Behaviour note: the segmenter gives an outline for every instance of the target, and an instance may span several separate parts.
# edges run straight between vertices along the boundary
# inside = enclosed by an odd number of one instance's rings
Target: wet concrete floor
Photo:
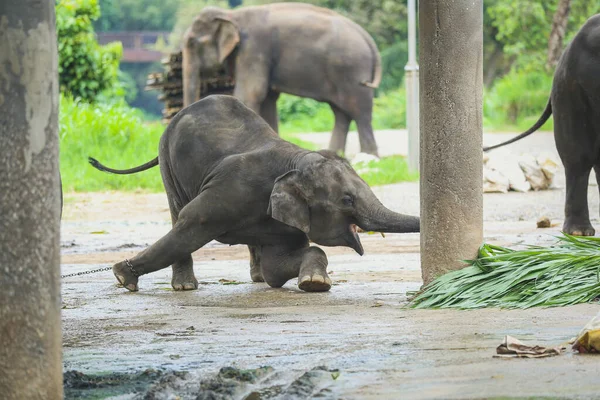
[[[202,379],[214,378],[222,367],[254,369],[264,366],[272,368],[260,380],[240,386],[222,398],[270,398],[259,391],[277,387],[280,398],[385,398],[483,398],[540,396],[593,398],[600,395],[600,363],[598,357],[569,354],[543,360],[509,360],[492,358],[504,335],[510,334],[530,344],[557,345],[576,335],[582,326],[600,310],[598,305],[520,311],[494,310],[457,311],[407,310],[407,293],[420,289],[419,234],[366,235],[361,235],[366,253],[363,258],[346,248],[327,248],[334,285],[329,293],[303,293],[292,280],[279,290],[250,280],[246,247],[212,243],[194,255],[196,277],[202,282],[198,291],[174,292],[170,286],[169,269],[141,277],[139,293],[130,293],[117,286],[111,271],[63,279],[64,368],[90,374],[138,372],[151,368],[162,371],[188,371],[189,375],[171,376],[146,398],[172,398],[173,393],[186,398],[196,398]],[[69,196],[63,225],[62,274],[71,273],[106,266],[133,255],[168,231],[170,225],[163,195],[105,193]],[[559,229],[535,230],[535,220],[515,222],[486,221],[486,240],[500,244],[550,244]],[[319,365],[337,373],[319,372],[323,376],[301,396],[279,393]],[[150,386],[124,385],[120,398],[144,398]],[[535,192],[521,195],[534,201]]]

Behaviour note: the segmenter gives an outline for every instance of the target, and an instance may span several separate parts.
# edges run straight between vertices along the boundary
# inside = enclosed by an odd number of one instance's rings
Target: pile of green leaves
[[[94,101],[103,91],[114,91],[119,89],[118,68],[122,53],[122,44],[117,42],[102,46],[97,43],[92,22],[101,16],[97,0],[58,0],[56,6],[56,24],[58,40],[59,66],[59,80],[61,92],[66,93],[86,101]]]
[[[600,299],[600,238],[592,237],[575,237],[566,235],[560,236],[557,244],[548,248],[533,246],[523,250],[512,250],[507,248],[485,244],[479,249],[479,258],[468,262],[470,266],[444,275],[429,284],[411,302],[412,308],[449,308],[470,309],[488,307],[519,308],[564,306],[591,302]]]

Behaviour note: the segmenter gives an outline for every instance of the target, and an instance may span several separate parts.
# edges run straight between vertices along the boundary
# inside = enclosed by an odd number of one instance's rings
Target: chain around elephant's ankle
[[[143,274],[138,273],[133,266],[130,260],[129,259],[125,259],[125,263],[129,268],[131,273],[136,277],[138,277],[142,275]]]

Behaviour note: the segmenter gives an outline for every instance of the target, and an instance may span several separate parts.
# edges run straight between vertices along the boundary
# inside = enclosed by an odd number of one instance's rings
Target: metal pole
[[[408,45],[409,55],[408,62],[405,68],[406,109],[406,118],[408,134],[408,159],[409,167],[413,170],[419,171],[419,111],[419,68],[416,56],[416,0],[408,0]]]
[[[419,22],[419,60],[422,68],[420,85],[421,121],[421,180],[420,191],[421,213],[421,260],[423,280],[425,285],[444,273],[464,267],[462,260],[471,259],[476,256],[483,239],[482,151],[483,41],[483,0],[428,0],[420,3]]]

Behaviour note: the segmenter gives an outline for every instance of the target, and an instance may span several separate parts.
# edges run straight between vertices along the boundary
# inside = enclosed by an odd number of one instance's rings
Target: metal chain
[[[112,265],[111,267],[107,267],[91,270],[79,272],[77,273],[73,273],[65,275],[61,275],[61,279],[74,276],[78,276],[83,275],[112,270]]]

